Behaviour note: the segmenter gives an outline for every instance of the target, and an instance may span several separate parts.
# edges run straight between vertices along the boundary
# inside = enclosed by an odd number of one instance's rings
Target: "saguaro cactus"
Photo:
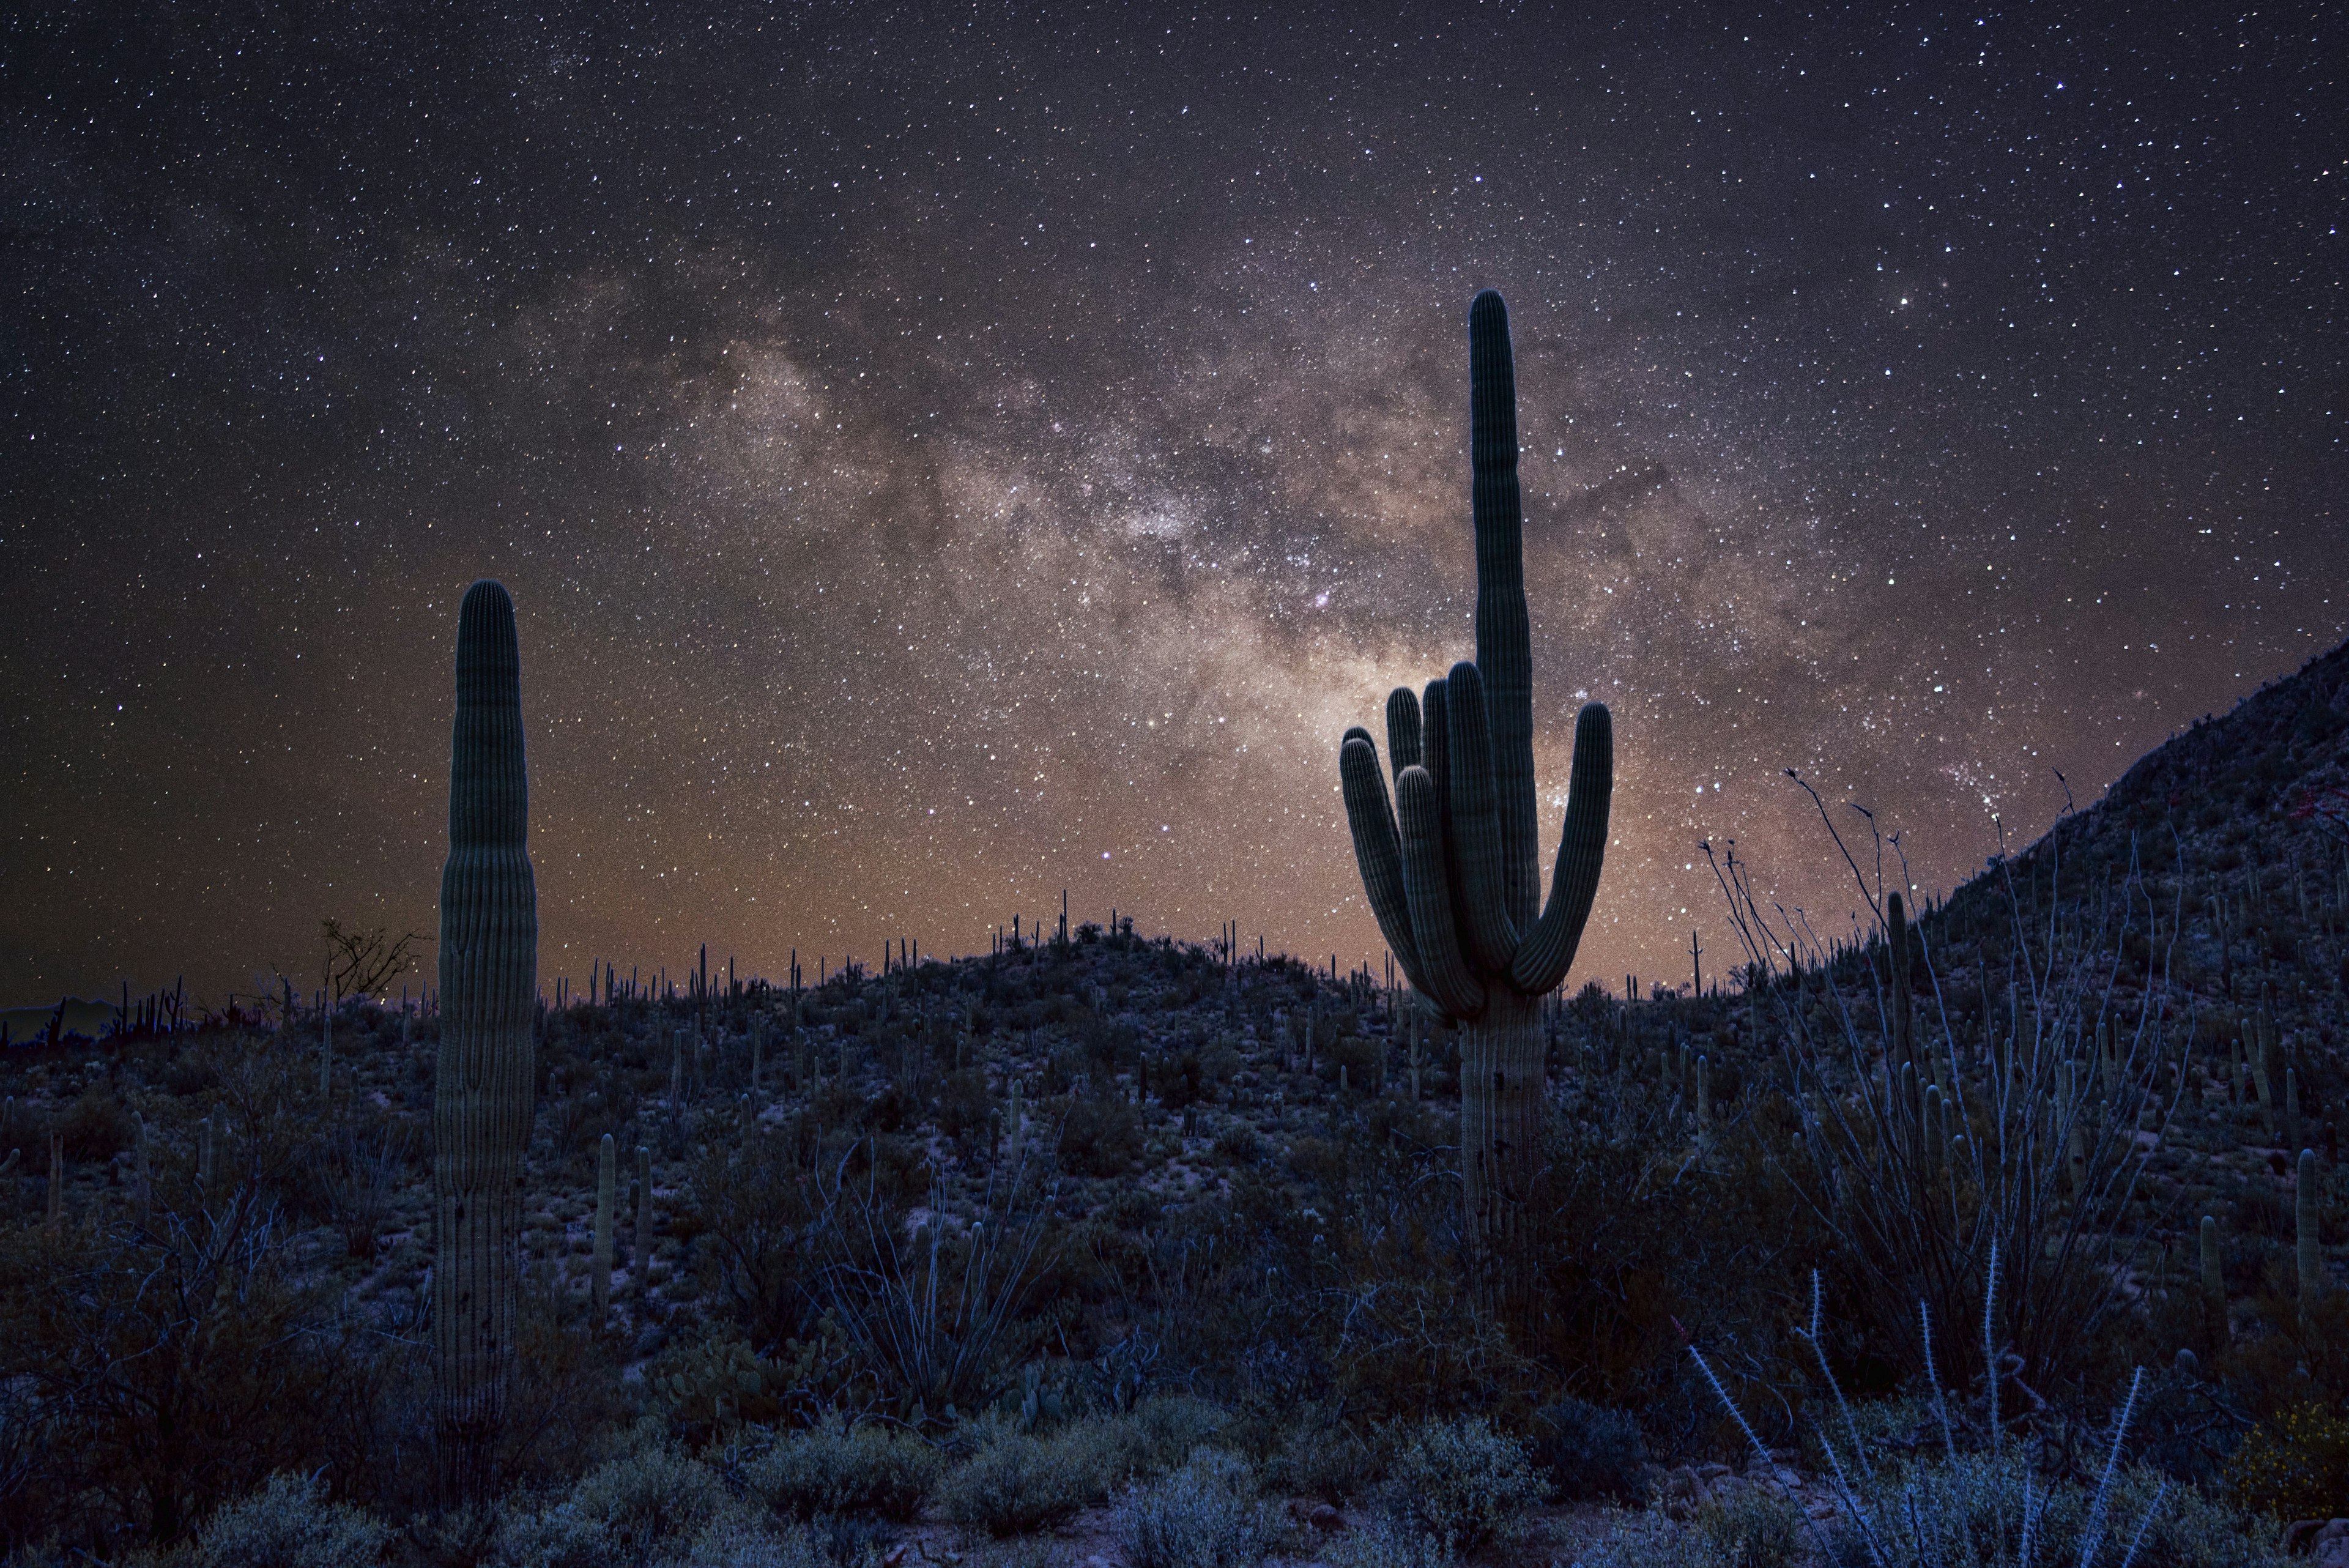
[[[2313,1149],[2302,1148],[2297,1160],[2295,1205],[2296,1251],[2300,1310],[2304,1321],[2314,1303],[2323,1296],[2327,1281],[2320,1241],[2318,1160]]]
[[[470,587],[460,611],[450,797],[450,848],[441,887],[440,940],[440,1023],[434,1110],[435,1256],[432,1301],[439,1454],[442,1481],[456,1499],[478,1501],[496,1495],[495,1451],[513,1352],[521,1167],[531,1121],[537,928],[533,871],[527,852],[527,789],[516,629],[512,601],[502,586],[484,579]]]
[[[637,1207],[631,1262],[636,1298],[641,1301],[647,1296],[650,1282],[650,1265],[653,1245],[654,1206],[651,1152],[647,1146],[639,1145],[636,1151],[636,1186]]]
[[[596,1205],[593,1239],[593,1322],[599,1330],[605,1324],[608,1311],[613,1255],[614,1212],[616,1183],[616,1148],[613,1134],[603,1135],[599,1149]]]
[[[1488,289],[1470,307],[1472,510],[1477,574],[1476,660],[1458,662],[1419,698],[1406,686],[1390,695],[1385,714],[1399,821],[1369,732],[1355,726],[1340,742],[1340,774],[1349,822],[1369,902],[1389,947],[1420,996],[1461,1027],[1463,1172],[1471,1226],[1488,1245],[1509,1238],[1539,1165],[1542,1054],[1537,1002],[1565,979],[1595,896],[1606,840],[1612,784],[1612,725],[1603,704],[1588,703],[1578,717],[1563,834],[1547,907],[1541,901],[1533,759],[1530,627],[1524,586],[1514,370],[1506,304]]]
[[[2200,1281],[2206,1334],[2210,1345],[2223,1347],[2229,1340],[2228,1314],[2218,1221],[2214,1216],[2205,1215],[2200,1220],[2199,1229]]]

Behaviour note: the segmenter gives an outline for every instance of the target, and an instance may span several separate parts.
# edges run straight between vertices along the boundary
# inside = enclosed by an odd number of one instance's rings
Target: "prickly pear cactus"
[[[502,586],[484,579],[469,588],[460,611],[450,797],[450,847],[441,887],[440,937],[440,1025],[433,1116],[435,1198],[433,1316],[438,1459],[444,1487],[459,1501],[482,1501],[496,1495],[495,1454],[513,1354],[522,1160],[531,1123],[537,929],[533,870],[527,851],[528,792],[522,720],[518,643],[512,601]]]
[[[1340,756],[1343,796],[1366,896],[1389,947],[1420,997],[1462,1026],[1462,1168],[1470,1222],[1486,1244],[1505,1243],[1513,1233],[1540,1161],[1543,1066],[1537,1003],[1566,977],[1595,897],[1607,836],[1612,785],[1612,724],[1603,704],[1586,704],[1578,721],[1563,834],[1547,906],[1542,903],[1534,775],[1530,628],[1524,581],[1514,365],[1506,303],[1487,289],[1470,306],[1472,511],[1476,560],[1475,661],[1456,663],[1421,694],[1398,687],[1386,703],[1388,746],[1396,783],[1393,807],[1370,732],[1349,729]]]
[[[747,1344],[737,1340],[709,1340],[669,1352],[647,1376],[647,1384],[673,1419],[695,1438],[724,1437],[746,1423],[772,1427],[781,1415],[791,1385],[786,1368],[754,1353]]]

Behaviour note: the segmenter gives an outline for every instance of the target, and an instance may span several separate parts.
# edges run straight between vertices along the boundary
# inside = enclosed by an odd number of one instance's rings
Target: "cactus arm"
[[[1612,783],[1611,717],[1603,703],[1591,702],[1578,715],[1570,774],[1569,797],[1549,899],[1541,919],[1517,951],[1510,973],[1511,983],[1524,993],[1539,995],[1558,986],[1571,964],[1595,897],[1608,836]]]
[[[1405,890],[1425,985],[1423,992],[1453,1018],[1470,1019],[1483,1012],[1485,991],[1468,970],[1460,951],[1447,878],[1433,779],[1425,767],[1406,768],[1397,782]]]
[[[1391,764],[1398,777],[1403,769],[1422,763],[1422,731],[1420,708],[1417,697],[1408,687],[1398,687],[1391,694],[1387,701],[1386,717]]]
[[[1453,852],[1458,868],[1461,900],[1458,910],[1470,964],[1480,976],[1506,974],[1517,946],[1517,936],[1506,910],[1502,846],[1485,692],[1477,667],[1464,661],[1454,666],[1447,681]]]
[[[1422,702],[1423,728],[1423,764],[1431,775],[1433,800],[1441,820],[1448,824],[1450,808],[1450,773],[1448,711],[1444,680],[1439,679],[1426,683]]]
[[[1470,306],[1472,508],[1478,588],[1475,616],[1476,663],[1484,680],[1496,794],[1504,898],[1502,912],[1517,930],[1531,929],[1540,904],[1539,850],[1533,753],[1529,617],[1524,584],[1521,500],[1513,355],[1506,306],[1498,293],[1485,289]]]
[[[1383,775],[1373,745],[1366,734],[1358,729],[1350,731],[1340,751],[1341,784],[1350,828],[1365,891],[1385,941],[1414,987],[1423,989],[1423,973],[1405,892],[1399,839]]]
[[[1449,711],[1444,680],[1440,678],[1426,683],[1422,701],[1423,733],[1423,766],[1430,773],[1436,819],[1436,840],[1441,847],[1443,872],[1454,916],[1454,931],[1460,930],[1460,911],[1465,908],[1454,838],[1450,779]]]

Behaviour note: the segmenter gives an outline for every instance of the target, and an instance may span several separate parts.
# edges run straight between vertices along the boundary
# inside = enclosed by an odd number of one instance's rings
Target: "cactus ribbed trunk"
[[[2218,1222],[2214,1216],[2202,1216],[2199,1228],[2200,1280],[2207,1339],[2213,1348],[2223,1348],[2229,1341],[2228,1314]]]
[[[2323,1259],[2320,1234],[2318,1160],[2313,1149],[2303,1149],[2298,1154],[2295,1199],[2296,1250],[2300,1310],[2304,1321],[2323,1293],[2327,1279]]]
[[[1537,1023],[1538,1000],[1502,992],[1491,999],[1483,1016],[1461,1028],[1461,1142],[1465,1207],[1472,1232],[1490,1247],[1506,1248],[1518,1233],[1532,1177],[1537,1170],[1542,1135],[1544,1047]]]
[[[643,1301],[650,1286],[650,1262],[653,1247],[654,1208],[651,1154],[648,1147],[640,1145],[636,1151],[637,1210],[631,1262],[636,1300]]]
[[[613,1254],[614,1213],[616,1181],[616,1149],[613,1134],[603,1134],[599,1150],[596,1205],[593,1241],[593,1314],[595,1326],[600,1330],[607,1321]]]
[[[537,942],[534,878],[527,850],[527,792],[516,632],[512,602],[502,587],[484,579],[467,591],[460,614],[450,800],[450,850],[442,878],[440,935],[440,1023],[434,1110],[435,1242],[432,1310],[438,1459],[442,1484],[454,1501],[486,1501],[496,1496],[498,1440],[513,1352],[522,1161],[530,1127],[533,1082],[531,1030]]]

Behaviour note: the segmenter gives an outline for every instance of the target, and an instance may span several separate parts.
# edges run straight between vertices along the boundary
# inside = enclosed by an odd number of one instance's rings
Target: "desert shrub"
[[[1406,1521],[1375,1514],[1360,1526],[1341,1535],[1320,1553],[1332,1568],[1448,1568],[1454,1559],[1440,1543]]]
[[[53,1128],[60,1136],[66,1158],[73,1162],[106,1161],[132,1146],[138,1129],[130,1113],[109,1086],[94,1082],[57,1114]]]
[[[1024,1534],[1063,1522],[1091,1501],[1091,1490],[1071,1453],[1061,1443],[1017,1432],[1005,1431],[946,1474],[937,1489],[940,1506],[949,1521],[999,1536]]]
[[[882,1557],[874,1541],[854,1534],[807,1525],[792,1525],[776,1532],[738,1516],[722,1517],[698,1534],[677,1561],[679,1568],[875,1568]]]
[[[1202,1448],[1180,1468],[1154,1481],[1129,1487],[1116,1504],[1111,1526],[1131,1568],[1256,1568],[1278,1538],[1280,1527],[1276,1511],[1257,1498],[1256,1478],[1245,1460],[1221,1450]]]
[[[1060,1149],[1063,1164],[1077,1174],[1102,1178],[1123,1174],[1143,1152],[1144,1136],[1139,1114],[1130,1103],[1113,1096],[1093,1095],[1071,1100],[1061,1132]]]
[[[1376,1480],[1377,1460],[1369,1445],[1349,1427],[1317,1411],[1313,1418],[1293,1425],[1284,1434],[1268,1467],[1268,1482],[1294,1494],[1319,1497],[1333,1504],[1341,1503]]]
[[[2349,1420],[2317,1405],[2309,1403],[2258,1426],[2246,1436],[2224,1471],[2227,1488],[2242,1507],[2285,1521],[2330,1516],[2349,1498]]]
[[[1184,1396],[1161,1396],[1140,1401],[1127,1418],[1146,1449],[1146,1463],[1153,1469],[1165,1469],[1183,1464],[1196,1449],[1216,1438],[1229,1425],[1229,1413],[1212,1402]]]
[[[329,1460],[346,1431],[366,1425],[378,1359],[364,1335],[336,1331],[334,1302],[294,1262],[275,1211],[252,1185],[243,1185],[202,1215],[157,1201],[144,1226],[0,1227],[0,1384],[27,1418],[0,1446],[18,1461],[0,1476],[0,1529],[20,1540],[98,1523],[99,1512],[135,1525],[160,1547],[181,1542],[195,1521],[284,1471],[310,1471]]]
[[[967,1153],[988,1129],[999,1108],[983,1070],[973,1065],[949,1074],[941,1084],[935,1106],[939,1129]]]
[[[329,1501],[321,1480],[283,1473],[271,1477],[259,1491],[222,1507],[202,1529],[196,1545],[175,1558],[177,1568],[358,1568],[379,1562],[390,1529],[356,1506]]]
[[[1451,1552],[1515,1538],[1527,1510],[1546,1498],[1547,1487],[1533,1469],[1524,1444],[1479,1417],[1422,1424],[1408,1433],[1390,1466],[1389,1475],[1400,1512]]]
[[[1120,1484],[1164,1468],[1164,1441],[1137,1413],[1074,1420],[1045,1437],[1000,1428],[967,1459],[947,1473],[936,1489],[939,1503],[950,1521],[999,1536],[1027,1532],[1061,1522],[1078,1511],[1104,1501]]]
[[[1215,1157],[1226,1163],[1243,1166],[1254,1164],[1259,1156],[1258,1139],[1253,1127],[1245,1121],[1235,1119],[1219,1130],[1212,1147]]]
[[[1806,1535],[1804,1515],[1795,1501],[1779,1491],[1747,1485],[1701,1506],[1694,1520],[1695,1530],[1724,1568],[1788,1568],[1803,1557]]]
[[[496,1561],[512,1568],[614,1568],[617,1564],[646,1565],[680,1554],[690,1542],[725,1522],[733,1509],[724,1483],[717,1472],[666,1444],[657,1444],[604,1464],[583,1478],[562,1501],[546,1510],[518,1511],[503,1521],[496,1543]]]
[[[1531,1457],[1562,1498],[1576,1500],[1602,1496],[1626,1498],[1637,1495],[1647,1457],[1640,1427],[1630,1415],[1568,1397],[1536,1412]]]
[[[803,1520],[821,1514],[870,1514],[900,1521],[913,1520],[944,1467],[937,1449],[912,1433],[874,1426],[851,1427],[833,1419],[810,1429],[785,1435],[745,1468],[745,1486],[778,1512]]]
[[[1785,1568],[1805,1559],[1805,1547],[1817,1539],[1805,1530],[1802,1513],[1794,1501],[1779,1493],[1745,1486],[1719,1500],[1702,1503],[1692,1520],[1679,1520],[1656,1508],[1612,1515],[1606,1533],[1572,1560],[1572,1568]]]

